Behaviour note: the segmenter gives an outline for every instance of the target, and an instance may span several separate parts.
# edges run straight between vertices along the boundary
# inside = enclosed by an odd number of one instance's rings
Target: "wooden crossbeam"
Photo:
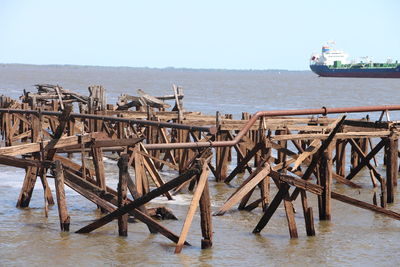
[[[354,147],[355,151],[358,153],[362,160],[366,158],[366,155],[365,154],[354,140],[355,139],[349,139],[350,144]],[[373,165],[372,166],[368,160],[365,165],[372,171],[374,175],[378,180],[380,183],[382,180],[382,176],[381,176]]]
[[[200,172],[200,169],[194,168],[189,170],[182,175],[153,190],[139,198],[134,200],[130,203],[114,211],[107,215],[84,227],[75,232],[77,233],[88,233],[99,228],[123,215],[136,208],[137,208],[155,198],[191,179],[192,177]]]
[[[4,155],[0,155],[0,164],[16,167],[22,168],[26,168],[28,166],[39,167],[48,166],[46,167],[50,166],[50,162],[48,161],[43,161],[28,159],[19,158],[12,156]]]
[[[98,205],[102,208],[108,212],[112,212],[116,210],[117,202],[116,192],[111,189],[107,187],[106,192],[100,188],[89,181],[84,180],[80,177],[74,174],[70,171],[65,171],[65,183],[71,188],[86,198],[90,201]],[[178,236],[160,224],[142,211],[138,207],[130,211],[129,214],[133,215],[137,219],[141,221],[149,226],[175,243],[177,243],[179,238]],[[128,199],[128,203],[133,201]],[[186,245],[190,245],[188,242]]]
[[[225,179],[224,181],[225,183],[229,183],[247,164],[255,155],[262,147],[264,144],[261,142],[257,144],[256,145],[236,167]]]
[[[347,180],[351,180],[362,168],[366,166],[373,157],[383,148],[385,144],[385,140],[383,138],[361,161],[355,168],[351,170],[352,171],[348,174],[346,178]]]
[[[275,179],[279,180],[279,181],[288,183],[290,185],[304,190],[314,194],[317,195],[321,195],[323,190],[323,189],[320,185],[314,184],[308,181],[291,176],[292,175],[282,174],[272,170],[270,173],[270,176]]]
[[[57,140],[46,141],[26,144],[18,145],[7,147],[0,147],[0,155],[4,155],[15,156],[29,153],[40,152],[41,150],[41,145],[43,144],[45,150],[53,149],[58,148],[62,148],[79,144],[79,136],[70,136],[68,137],[62,137]],[[84,142],[90,142],[92,134],[88,134],[81,137]]]
[[[280,187],[279,190],[270,204],[264,213],[262,217],[259,222],[253,230],[253,233],[260,233],[261,231],[267,224],[286,195],[288,194],[289,186],[287,183],[283,183]]]

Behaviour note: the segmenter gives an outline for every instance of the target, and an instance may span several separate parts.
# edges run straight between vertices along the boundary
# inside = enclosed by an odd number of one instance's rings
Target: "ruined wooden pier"
[[[265,111],[261,111],[254,114],[242,113],[241,120],[234,120],[231,114],[204,115],[200,112],[187,112],[183,106],[183,89],[174,85],[172,95],[153,97],[140,90],[138,96],[122,95],[116,105],[108,104],[103,86],[89,86],[89,97],[55,85],[36,85],[37,93],[24,92],[18,101],[5,96],[0,96],[0,129],[4,144],[0,149],[0,164],[26,169],[25,176],[17,202],[19,208],[28,207],[38,176],[44,190],[44,210],[47,217],[48,206],[55,203],[48,182],[49,178],[54,179],[61,231],[69,231],[71,220],[63,187],[68,186],[98,206],[105,215],[75,232],[88,233],[114,220],[118,221],[119,236],[128,235],[128,218],[132,217],[146,224],[151,233],[160,233],[176,244],[175,252],[179,253],[185,244],[197,207],[200,211],[202,236],[201,248],[212,247],[212,223],[209,181],[211,174],[217,182],[231,183],[240,173],[245,178],[227,200],[213,215],[220,216],[237,206],[240,210],[262,209],[263,214],[258,224],[254,226],[253,233],[262,232],[282,202],[285,209],[290,238],[298,237],[293,205],[296,200],[301,201],[307,235],[315,236],[313,207],[309,203],[307,195],[312,194],[318,197],[318,220],[329,220],[334,216],[331,211],[333,199],[400,220],[400,214],[387,209],[387,203],[394,203],[399,169],[398,156],[399,121],[390,120],[389,111],[400,110],[400,105]],[[162,225],[161,219],[175,218],[173,212],[163,207],[147,207],[151,200],[160,196],[170,199],[184,187],[194,193],[179,236]],[[372,186],[378,189],[370,204],[333,191],[333,183],[340,183],[353,188],[360,188],[358,172],[368,167]],[[119,180],[117,189],[108,185],[104,168],[103,157],[107,152],[118,155]],[[383,154],[386,173],[380,174],[376,166],[378,153]],[[163,169],[176,170],[176,178],[167,180],[162,174]],[[367,116],[371,112],[380,112],[380,118],[373,121]],[[361,114],[361,118],[348,118],[351,113]],[[135,173],[133,178],[128,172],[131,167]],[[228,165],[235,167],[228,173]],[[165,101],[172,101],[172,106]]]

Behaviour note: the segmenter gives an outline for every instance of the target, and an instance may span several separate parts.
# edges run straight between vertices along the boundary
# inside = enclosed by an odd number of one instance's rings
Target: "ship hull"
[[[370,78],[400,78],[400,66],[393,68],[378,68],[380,69],[375,68],[355,69],[338,69],[330,68],[325,65],[310,65],[311,70],[318,75],[322,77],[347,77]]]

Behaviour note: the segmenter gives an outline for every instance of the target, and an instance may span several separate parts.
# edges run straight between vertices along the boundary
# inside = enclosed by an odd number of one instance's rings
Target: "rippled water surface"
[[[0,266],[49,266],[53,265],[80,266],[108,265],[113,266],[131,265],[144,266],[275,266],[281,265],[298,266],[397,266],[400,261],[398,246],[400,239],[400,222],[333,200],[332,221],[318,221],[316,198],[310,196],[315,218],[316,237],[306,237],[300,202],[295,203],[299,239],[290,240],[283,206],[279,208],[266,228],[258,236],[251,233],[262,214],[259,208],[251,212],[232,211],[221,217],[213,217],[214,237],[213,249],[200,250],[201,236],[199,214],[195,216],[188,239],[192,246],[184,248],[181,254],[175,256],[173,244],[161,235],[149,234],[146,226],[141,223],[129,224],[129,234],[126,238],[118,237],[117,222],[111,223],[86,236],[72,233],[100,216],[96,206],[70,189],[66,191],[68,208],[71,218],[71,233],[60,233],[57,206],[51,206],[48,219],[44,217],[43,202],[43,190],[38,182],[29,209],[16,209],[15,205],[24,176],[24,170],[4,166],[0,166]],[[186,110],[197,111],[213,115],[217,111],[234,114],[237,119],[243,111],[252,113],[259,110],[291,109],[391,104],[400,104],[400,79],[379,79],[319,78],[310,72],[228,71],[114,68],[99,67],[45,66],[0,65],[0,93],[16,98],[21,95],[23,89],[32,90],[35,83],[56,83],[66,88],[86,94],[88,85],[100,84],[106,88],[109,103],[115,103],[121,93],[135,94],[139,88],[153,95],[171,94],[172,83],[183,86],[185,95],[184,103]],[[156,199],[150,206],[164,205],[172,209],[179,220],[161,223],[179,235],[192,195],[185,193],[176,196],[174,201],[167,201],[163,198]],[[353,180],[362,185],[363,189],[352,189],[335,183],[335,191],[372,203],[373,191],[368,172],[364,171]],[[236,178],[231,185],[218,184],[210,177],[212,208],[215,212],[241,182],[243,177]],[[116,185],[118,177],[116,162],[106,159],[107,182],[112,186]],[[399,197],[397,193],[396,203],[388,207],[400,213]],[[378,160],[380,173],[385,174],[380,154]],[[398,113],[391,113],[392,119],[400,120]],[[174,176],[172,172],[164,172],[166,179]],[[373,119],[380,114],[370,114]]]

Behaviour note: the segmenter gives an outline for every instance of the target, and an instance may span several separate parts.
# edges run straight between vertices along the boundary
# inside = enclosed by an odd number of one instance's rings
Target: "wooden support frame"
[[[189,170],[183,174],[176,178],[168,182],[162,186],[153,190],[146,194],[134,200],[130,203],[118,209],[88,225],[75,232],[77,233],[87,233],[91,232],[121,216],[129,212],[134,209],[135,209],[170,190],[191,179],[192,177],[201,171],[195,168]]]

